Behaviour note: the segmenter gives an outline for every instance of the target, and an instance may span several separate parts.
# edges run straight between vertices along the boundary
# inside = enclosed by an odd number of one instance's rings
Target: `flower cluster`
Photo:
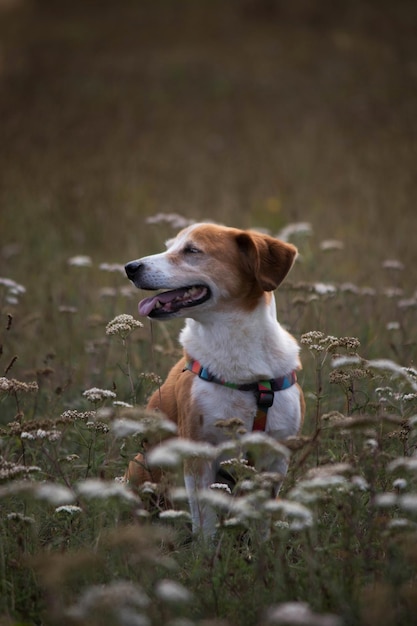
[[[11,393],[16,393],[21,392],[25,393],[36,392],[39,390],[38,384],[35,382],[30,382],[28,383],[16,380],[17,379],[9,379],[5,377],[0,377],[0,391]]]
[[[154,216],[149,217],[146,219],[146,223],[151,224],[167,223],[171,226],[176,229],[181,229],[193,224],[196,220],[188,219],[178,214],[174,213],[164,213],[160,212],[162,213],[158,213]]]
[[[119,335],[125,338],[135,329],[143,327],[143,324],[139,321],[134,319],[132,315],[126,314],[122,314],[117,316],[107,324],[106,329],[106,335]]]
[[[8,304],[14,305],[18,304],[18,300],[20,296],[26,292],[26,288],[22,285],[9,278],[4,278],[0,277],[0,285],[4,286],[6,290],[6,295],[5,299]]]
[[[84,391],[82,395],[90,402],[95,403],[103,401],[107,399],[116,399],[116,394],[112,391],[95,387],[93,387]]]
[[[40,467],[34,466],[26,466],[18,463],[14,463],[6,460],[3,456],[0,456],[0,481],[7,481],[16,478],[16,477],[27,476],[30,474],[41,471]]]

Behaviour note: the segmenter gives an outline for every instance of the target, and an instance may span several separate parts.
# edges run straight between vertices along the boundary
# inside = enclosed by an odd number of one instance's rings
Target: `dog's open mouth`
[[[147,298],[139,302],[138,309],[140,315],[147,316],[153,318],[161,318],[167,316],[171,316],[183,309],[193,307],[201,304],[208,300],[211,294],[208,287],[201,285],[194,285],[196,286],[186,287],[164,292]]]

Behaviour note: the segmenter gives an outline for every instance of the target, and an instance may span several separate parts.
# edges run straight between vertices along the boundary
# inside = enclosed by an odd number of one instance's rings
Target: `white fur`
[[[194,225],[184,230],[174,239],[168,242],[166,251],[140,260],[142,267],[140,281],[135,282],[140,288],[170,290],[194,284],[205,284],[210,288],[212,297],[205,303],[179,313],[188,316],[180,336],[180,341],[187,355],[198,361],[215,376],[236,384],[246,383],[283,376],[299,368],[299,348],[292,336],[283,329],[276,319],[276,305],[274,296],[264,293],[254,307],[239,308],[229,294],[230,285],[227,281],[227,250],[225,250],[225,271],[219,271],[217,258],[217,274],[213,275],[212,264],[206,261],[201,263],[201,257],[181,254],[186,243],[190,241],[199,225]],[[193,376],[189,390],[194,406],[204,418],[199,426],[198,438],[213,444],[221,443],[226,437],[224,430],[216,426],[216,421],[238,417],[243,423],[246,430],[251,432],[257,408],[254,392],[234,390]],[[300,399],[301,391],[296,384],[289,388],[275,393],[273,406],[267,412],[266,434],[277,440],[283,440],[299,431],[302,415]],[[208,461],[200,464],[198,473],[185,473],[185,483],[189,498],[194,532],[201,528],[206,535],[212,535],[215,527],[215,515],[207,505],[201,505],[197,495],[199,489],[208,488],[215,480],[217,464]],[[280,457],[271,461],[266,469],[286,474],[287,462]],[[210,249],[204,249],[205,259],[210,258]]]

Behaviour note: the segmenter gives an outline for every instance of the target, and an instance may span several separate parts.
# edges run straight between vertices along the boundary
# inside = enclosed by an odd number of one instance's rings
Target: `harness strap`
[[[295,370],[287,375],[273,379],[258,381],[251,383],[238,384],[226,381],[210,373],[208,369],[202,366],[197,360],[189,359],[186,363],[183,371],[191,371],[203,380],[241,391],[252,391],[255,396],[257,407],[257,412],[254,419],[253,428],[254,431],[264,431],[266,426],[267,416],[268,409],[272,406],[274,399],[274,393],[288,388],[297,382],[297,378]]]

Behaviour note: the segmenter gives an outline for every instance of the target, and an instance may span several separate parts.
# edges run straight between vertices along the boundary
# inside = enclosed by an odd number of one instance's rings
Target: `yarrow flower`
[[[16,512],[12,512],[8,514],[7,515],[7,520],[13,522],[17,522],[25,524],[31,525],[35,524],[35,520],[34,518],[30,516],[26,516],[20,513]]]
[[[283,241],[287,242],[292,236],[297,235],[312,235],[312,227],[310,223],[306,222],[297,222],[295,223],[291,223],[286,226],[277,234],[277,238],[281,239]]]
[[[85,255],[78,255],[68,259],[67,263],[71,266],[82,267],[88,267],[92,266],[92,261],[90,257]]]
[[[341,626],[342,623],[340,618],[333,614],[321,614],[313,612],[307,603],[299,602],[287,602],[270,607],[267,612],[266,623],[269,626],[281,624],[287,626]]]
[[[119,335],[124,338],[131,333],[134,329],[143,327],[143,324],[139,321],[134,319],[133,316],[126,314],[122,314],[117,316],[107,324],[106,329],[106,335]]]
[[[6,302],[13,305],[18,304],[18,300],[19,296],[26,292],[26,288],[22,285],[9,278],[4,278],[0,277],[0,285],[3,285],[6,289]]]
[[[396,259],[387,259],[383,261],[382,266],[384,269],[388,269],[392,270],[401,271],[405,269],[405,267],[403,263]]]
[[[98,388],[94,387],[84,391],[82,395],[90,402],[95,403],[108,399],[112,399],[116,398],[116,394],[112,391]]]
[[[231,490],[229,486],[227,484],[223,483],[214,483],[210,485],[210,489],[222,491],[226,493],[231,494]]]
[[[18,476],[26,475],[27,476],[32,473],[41,471],[41,468],[37,466],[27,466],[19,464],[14,463],[6,460],[3,456],[0,456],[0,481],[8,481]]]
[[[184,228],[195,223],[196,220],[188,219],[178,214],[174,213],[165,213],[159,212],[155,216],[151,216],[146,219],[146,223],[151,224],[158,224],[164,222],[168,223],[174,228]]]
[[[139,585],[123,580],[117,580],[112,583],[88,587],[81,595],[76,604],[70,607],[67,612],[68,616],[84,623],[88,623],[92,612],[96,615],[101,613],[104,623],[113,623],[109,616],[114,617],[114,623],[121,624],[133,624],[136,626],[147,626],[150,622],[138,610],[146,608],[149,604],[149,598]]]
[[[99,265],[99,269],[104,271],[113,272],[119,272],[123,274],[124,275],[125,274],[124,267],[123,265],[114,263],[110,264],[111,263],[102,263]]]
[[[182,585],[174,581],[168,579],[164,579],[157,582],[155,592],[158,598],[164,602],[177,604],[178,603],[187,603],[191,601],[193,596],[191,592]]]
[[[319,295],[333,295],[337,292],[337,288],[333,285],[331,284],[318,282],[313,285],[314,291]]]
[[[0,377],[0,391],[4,391],[9,393],[24,392],[28,393],[33,392],[37,392],[39,389],[37,382],[30,382],[28,383],[16,380],[17,379],[9,379],[5,377]]]
[[[24,431],[20,434],[21,439],[32,440],[32,441],[37,440],[47,440],[51,442],[57,441],[61,438],[62,434],[59,430],[51,430],[47,431],[42,429],[38,429],[35,431]]]
[[[138,502],[138,498],[122,483],[115,481],[105,481],[97,479],[88,479],[78,483],[76,487],[77,494],[89,498],[105,499],[111,497],[117,497],[132,502]]]
[[[169,510],[162,511],[158,514],[160,519],[169,520],[175,520],[179,519],[184,520],[182,519],[188,520],[191,518],[190,513],[187,511],[183,510],[167,509]]]
[[[320,244],[320,249],[323,251],[339,250],[343,250],[344,248],[344,244],[342,241],[338,240],[323,240]]]
[[[72,516],[82,512],[82,511],[81,507],[74,505],[61,505],[55,509],[55,513],[64,513],[69,515]]]

